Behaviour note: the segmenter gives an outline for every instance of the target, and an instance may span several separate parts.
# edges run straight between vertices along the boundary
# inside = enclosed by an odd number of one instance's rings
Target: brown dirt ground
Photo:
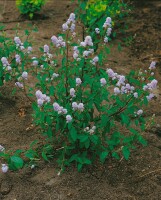
[[[148,145],[145,149],[141,147],[134,151],[128,161],[121,160],[119,163],[115,161],[108,161],[102,168],[96,167],[85,169],[79,174],[75,168],[70,169],[65,173],[57,177],[57,170],[52,163],[46,164],[42,163],[33,170],[27,168],[19,171],[21,172],[10,172],[4,176],[0,171],[0,199],[9,200],[78,200],[161,200],[161,105],[161,92],[159,89],[156,91],[157,97],[151,104],[147,111],[148,117],[156,112],[156,125],[150,130],[144,133],[144,137],[148,140]],[[116,70],[126,74],[129,70],[141,68],[146,69],[152,60],[158,61],[156,75],[160,85],[161,83],[161,1],[156,1],[141,0],[134,2],[135,8],[129,17],[125,21],[129,26],[125,36],[118,33],[118,39],[113,42],[114,45],[111,51],[109,65]],[[31,130],[26,130],[31,124],[31,110],[28,102],[24,105],[24,97],[19,95],[15,97],[11,96],[11,87],[8,85],[0,89],[4,97],[0,97],[0,143],[7,148],[17,149],[26,147],[38,135]],[[34,35],[35,44],[43,44],[47,42],[52,35],[59,32],[62,23],[74,8],[68,0],[52,0],[47,3],[42,12],[41,19],[32,21],[32,24],[36,24],[39,29],[39,33]],[[7,0],[5,5],[5,1],[0,0],[0,21],[6,25],[6,33],[13,37],[13,29],[19,21],[21,29],[26,28],[29,21],[20,18],[15,7],[15,2]],[[132,36],[133,40],[126,40],[128,46],[123,45],[123,51],[117,52],[117,45],[122,39]],[[25,117],[18,114],[20,110],[24,109]]]

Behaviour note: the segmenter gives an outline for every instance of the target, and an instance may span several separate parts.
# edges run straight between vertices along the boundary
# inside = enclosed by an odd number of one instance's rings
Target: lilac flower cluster
[[[109,17],[107,17],[105,23],[103,24],[103,28],[107,28],[112,26],[111,23],[112,23],[112,19]]]
[[[75,90],[76,89],[72,88],[70,90],[70,95],[72,98],[76,96],[75,94]]]
[[[30,45],[27,49],[27,53],[31,53],[33,49],[32,48]]]
[[[146,100],[150,101],[156,96],[152,93],[151,93],[145,97],[148,99]]]
[[[39,63],[36,57],[32,57],[32,61],[33,59],[32,64],[32,65],[36,67],[36,65],[37,67]]]
[[[85,50],[83,53],[83,57],[87,58],[89,55],[93,54],[94,50],[92,49],[88,49],[90,50]]]
[[[125,83],[126,79],[125,76],[117,74],[118,73],[113,73],[115,72],[111,69],[107,69],[107,71],[106,71],[109,77],[113,79],[111,80],[117,80],[116,86],[118,86],[114,88],[114,91],[115,95],[120,94],[122,94],[133,93],[135,89],[133,85],[132,87],[129,83]]]
[[[62,36],[56,37],[57,36],[52,36],[51,39],[53,44],[57,47],[65,47],[66,45],[66,44],[63,39]]]
[[[73,13],[71,13],[68,20],[62,25],[63,32],[64,31],[70,30],[72,33],[75,31],[75,14]]]
[[[77,86],[81,85],[82,81],[80,78],[76,78],[76,86]]]
[[[84,104],[82,103],[77,104],[77,102],[73,102],[72,104],[72,108],[74,111],[78,110],[82,112],[84,111]]]
[[[71,115],[67,115],[66,118],[66,122],[69,123],[73,120],[72,119]]]
[[[54,104],[53,102],[53,107],[54,111],[55,111],[59,114],[67,114],[67,109],[66,109],[58,104],[56,101]],[[71,115],[66,115],[66,122],[68,123],[72,121],[72,119]]]
[[[26,50],[25,49],[24,45],[19,37],[15,36],[17,37],[14,37],[14,41],[16,45],[16,47],[20,49],[22,51]],[[30,46],[28,47],[27,47],[26,51],[27,53],[31,53],[32,51],[32,47]],[[16,62],[19,63],[20,63],[20,58],[17,54],[15,57],[16,58]]]
[[[98,63],[99,59],[98,55],[97,57],[96,55],[91,61],[92,64],[95,65]]]
[[[3,69],[6,69],[7,71],[11,71],[12,69],[9,63],[7,58],[6,57],[2,57],[1,60],[3,67]]]
[[[37,90],[35,94],[37,99],[37,103],[39,107],[43,106],[44,103],[46,102],[46,103],[50,102],[50,97],[45,94],[44,94],[39,90]]]
[[[84,41],[80,43],[80,46],[85,47],[89,46],[93,46],[93,44],[91,36],[86,36]]]
[[[152,61],[150,65],[149,69],[152,70],[156,68],[156,62],[154,61]]]
[[[91,36],[86,36],[84,41],[82,42],[80,42],[80,47],[92,47],[93,45],[92,39]],[[79,55],[79,51],[78,46],[76,46],[72,49],[74,50],[73,54],[73,58],[78,61],[82,60],[81,59]],[[83,52],[83,57],[87,58],[88,56],[94,53],[94,49],[90,48],[88,49],[86,48]]]
[[[16,86],[20,88],[23,88],[23,86],[24,88],[23,83],[19,82],[16,82],[15,85]]]
[[[49,51],[50,49],[48,45],[44,45],[44,53],[49,53]]]
[[[77,46],[74,46],[73,50],[74,50],[73,54],[73,58],[78,61],[80,61],[79,55],[79,51]]]
[[[103,28],[107,29],[106,34],[106,36],[104,38],[104,42],[107,43],[108,41],[108,37],[111,35],[112,31],[112,27],[111,29],[112,24],[111,26],[112,20],[110,17],[107,17],[105,23],[104,22]]]
[[[141,115],[143,114],[143,110],[141,109],[137,111],[136,114],[140,116]]]
[[[19,64],[21,63],[21,59],[20,55],[16,54],[15,57],[16,63]]]
[[[67,109],[64,108],[57,103],[55,103],[57,102],[53,103],[53,107],[54,111],[58,112],[58,114],[67,114]]]
[[[101,78],[100,80],[101,86],[105,86],[107,82],[105,78]]]
[[[156,89],[158,81],[155,79],[154,78],[151,82],[146,85],[143,86],[143,90],[152,90]]]
[[[24,45],[21,41],[19,37],[14,37],[14,41],[18,49],[19,47],[22,51],[23,50],[25,49]]]
[[[96,34],[100,34],[100,29],[99,28],[95,28],[95,30]]]
[[[28,73],[25,71],[24,71],[21,76],[22,76],[23,79],[27,80],[28,78]]]
[[[53,55],[51,53],[49,53],[50,49],[49,46],[47,44],[45,44],[43,49],[44,49],[44,55],[46,58],[45,58],[45,61],[47,62],[48,60],[49,59],[50,62],[50,59],[52,59],[53,58]],[[51,62],[53,62],[51,61]],[[52,63],[51,64],[52,64]]]
[[[9,168],[7,164],[2,164],[2,165],[1,169],[3,173],[7,173],[7,172]]]

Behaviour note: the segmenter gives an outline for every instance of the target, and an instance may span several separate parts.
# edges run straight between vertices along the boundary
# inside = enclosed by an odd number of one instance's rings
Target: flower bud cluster
[[[21,59],[20,55],[16,54],[15,57],[16,63],[19,64],[21,63]]]
[[[72,104],[72,108],[75,112],[77,110],[83,112],[84,110],[84,104],[82,103],[77,104],[77,102],[73,102]]]
[[[149,69],[152,70],[156,68],[156,62],[154,61],[152,61],[150,65]]]
[[[112,19],[109,17],[107,17],[105,23],[103,24],[103,28],[105,28],[105,29],[112,26],[111,23],[112,23]]]
[[[151,93],[147,96],[146,97],[148,101],[150,101],[156,96],[152,93]]]
[[[60,76],[58,75],[60,74],[55,73],[53,73],[51,79],[52,80]]]
[[[27,80],[28,76],[28,73],[25,71],[24,71],[21,76],[22,76],[23,79]]]
[[[57,36],[52,36],[51,39],[53,44],[57,47],[65,47],[66,45],[66,44],[63,39],[62,36],[56,37]]]
[[[95,32],[96,34],[100,34],[100,29],[99,28],[95,28]]]
[[[7,71],[11,71],[12,69],[9,63],[7,58],[6,57],[2,57],[1,60],[3,67],[3,69],[6,69]]]
[[[74,46],[73,51],[74,49],[73,54],[73,58],[78,61],[80,60],[79,55],[79,53],[78,46]]]
[[[32,48],[30,45],[27,49],[27,53],[31,53],[33,49]]]
[[[66,118],[66,122],[69,123],[73,120],[72,119],[71,115],[67,115]]]
[[[53,102],[53,107],[54,111],[58,112],[58,114],[67,114],[67,109],[66,109],[58,104],[56,101],[54,104]]]
[[[72,33],[75,31],[75,14],[73,13],[71,13],[68,20],[62,25],[63,32],[64,31],[70,30]]]
[[[50,97],[45,94],[44,94],[39,90],[37,90],[35,94],[37,99],[37,103],[39,107],[43,106],[43,105],[45,102],[48,103],[50,102]]]
[[[18,47],[22,50],[24,50],[24,48],[25,50],[24,45],[21,41],[19,37],[14,37],[14,41],[17,47]]]
[[[9,168],[7,164],[2,164],[2,165],[1,169],[3,173],[7,173],[7,172]]]
[[[143,110],[141,109],[139,110],[138,110],[135,114],[139,116],[143,114]]]
[[[76,96],[75,94],[75,90],[76,89],[72,88],[70,90],[70,95],[72,98]]]
[[[80,46],[85,47],[89,46],[93,46],[93,44],[91,36],[86,36],[84,41],[80,43]]]
[[[107,73],[110,78],[112,78],[112,80],[117,80],[116,86],[118,86],[114,88],[114,93],[115,95],[122,94],[133,93],[135,89],[133,85],[132,87],[129,83],[125,83],[126,79],[125,76],[117,74],[118,73],[113,73],[115,72],[111,69],[107,69],[106,73]],[[135,95],[137,96],[136,93]]]
[[[77,86],[81,85],[82,81],[80,78],[76,78],[76,86]]]
[[[90,54],[93,54],[94,50],[92,49],[88,49],[90,50],[85,50],[83,53],[83,57],[87,58]]]
[[[49,51],[50,49],[48,45],[44,45],[44,53],[49,53]]]
[[[98,63],[99,59],[98,55],[97,57],[96,55],[91,61],[92,64],[95,65]]]
[[[104,38],[104,42],[107,43],[108,43],[108,37],[111,35],[112,31],[112,27],[111,29],[112,24],[111,26],[112,20],[110,17],[107,17],[105,22],[103,26],[103,28],[107,29],[106,34],[106,36]]]
[[[154,78],[151,82],[146,85],[143,86],[143,90],[145,91],[146,90],[152,90],[157,88],[157,83],[159,82],[155,79]]]
[[[33,62],[32,60],[32,65],[36,67],[36,65],[37,67],[39,63],[36,57],[34,57],[32,58]]]
[[[90,133],[88,134],[93,135],[94,134],[96,130],[96,126],[93,126],[91,129],[88,127],[85,128],[84,131]]]
[[[101,86],[105,86],[107,82],[105,78],[101,78],[100,80]]]
[[[23,83],[19,82],[16,82],[15,85],[16,86],[20,88],[23,88],[23,86],[24,88]]]

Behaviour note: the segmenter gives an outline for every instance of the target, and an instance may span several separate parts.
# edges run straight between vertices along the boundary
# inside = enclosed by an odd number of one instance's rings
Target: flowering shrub
[[[21,77],[21,74],[23,78],[28,73],[23,71],[28,69],[27,68],[27,67],[32,61],[30,57],[31,51],[32,53],[32,48],[31,44],[28,39],[29,39],[29,35],[32,34],[27,30],[25,30],[26,39],[25,39],[23,43],[17,34],[14,38],[14,40],[10,38],[6,37],[5,33],[3,31],[2,34],[0,36],[0,56],[1,54],[0,63],[0,86],[1,86],[6,82],[10,81],[11,80],[15,80],[16,83],[14,84],[19,84],[19,86],[22,85],[18,83],[18,81]],[[36,31],[35,27],[32,31]]]
[[[31,65],[26,71],[25,65],[20,64],[24,66],[23,71],[19,71],[18,80],[16,86],[27,93],[29,97],[36,99],[32,106],[34,111],[33,117],[35,123],[40,130],[45,139],[38,144],[35,140],[28,151],[19,150],[14,153],[9,153],[1,145],[0,156],[7,161],[10,169],[20,169],[24,164],[24,157],[30,159],[32,166],[41,156],[46,160],[53,157],[57,158],[58,163],[62,171],[72,163],[75,163],[79,171],[81,170],[84,165],[89,165],[99,160],[103,162],[109,157],[113,157],[119,159],[122,154],[126,160],[129,158],[131,149],[135,149],[138,142],[146,146],[146,142],[140,133],[146,128],[146,122],[144,118],[143,104],[147,105],[150,100],[154,97],[153,91],[157,86],[157,81],[154,77],[154,71],[156,63],[153,61],[147,71],[133,71],[129,74],[125,76],[114,71],[110,68],[106,69],[105,65],[107,58],[108,41],[111,33],[112,21],[110,17],[107,17],[101,28],[95,28],[95,35],[98,37],[97,50],[94,44],[91,36],[87,35],[83,41],[75,39],[75,14],[72,13],[67,21],[62,25],[63,33],[58,36],[52,36],[50,45],[45,44],[43,48],[40,48],[42,55],[38,58],[32,56]],[[14,40],[20,53],[14,58],[14,63],[21,63],[24,55],[21,41],[17,36]],[[28,74],[38,79],[34,88],[25,89],[28,85]],[[1,59],[1,65],[4,69],[8,64],[8,60],[13,60],[9,57]],[[3,164],[2,169],[5,173],[8,170],[7,165]]]
[[[35,13],[41,10],[42,6],[45,5],[46,1],[47,0],[16,0],[16,4],[18,9],[19,9],[20,13],[24,15],[28,15],[30,18],[31,19],[32,19]]]

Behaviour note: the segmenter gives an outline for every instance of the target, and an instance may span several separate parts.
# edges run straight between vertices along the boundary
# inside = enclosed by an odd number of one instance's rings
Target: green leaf
[[[107,157],[109,153],[110,152],[104,151],[106,152],[102,152],[100,156],[100,160],[103,164],[104,162]]]
[[[49,161],[48,160],[46,153],[47,152],[42,152],[42,157],[45,161]]]
[[[122,113],[121,115],[122,121],[123,124],[128,125],[129,125],[130,120],[129,119],[128,115]]]
[[[78,137],[77,132],[76,130],[73,126],[70,131],[71,138],[72,138],[74,142],[77,140],[77,135]]]
[[[80,143],[81,141],[82,143],[86,141],[87,139],[88,141],[88,135],[83,134],[79,136]]]
[[[25,30],[25,35],[29,36],[27,35],[29,35],[29,31],[27,30]]]
[[[50,86],[49,93],[52,97],[54,94],[54,86]]]
[[[80,162],[77,166],[78,171],[80,172],[83,166]]]
[[[19,169],[23,167],[23,163],[24,163],[22,159],[20,157],[16,156],[11,156],[11,161],[14,165],[16,168],[17,169]]]
[[[125,146],[122,148],[122,152],[125,159],[128,160],[130,155],[130,151],[128,147],[126,146]]]
[[[143,146],[147,146],[147,141],[140,135],[138,138],[138,140]]]
[[[113,152],[112,155],[112,157],[116,158],[118,161],[120,158],[117,152]]]
[[[96,135],[92,135],[91,134],[90,139],[95,145],[98,143],[98,136]]]

